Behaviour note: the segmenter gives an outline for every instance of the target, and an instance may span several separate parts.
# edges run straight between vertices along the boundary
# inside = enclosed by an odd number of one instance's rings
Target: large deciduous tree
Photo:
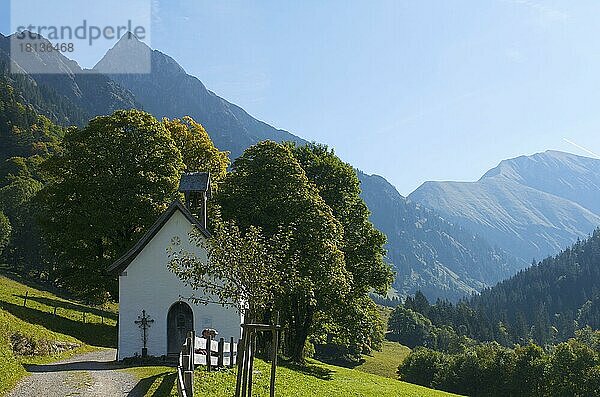
[[[187,116],[182,119],[163,119],[164,126],[169,131],[176,146],[181,153],[186,172],[210,172],[213,185],[218,185],[225,177],[230,161],[228,156],[228,152],[219,151],[214,145],[208,134],[201,124],[197,123],[191,117]]]
[[[44,166],[49,182],[40,194],[40,202],[43,208],[41,219],[46,237],[55,256],[55,274],[57,283],[82,297],[92,300],[99,300],[107,297],[106,292],[116,297],[116,281],[105,272],[106,266],[127,250],[143,230],[154,222],[167,203],[175,197],[180,175],[184,167],[181,154],[165,125],[146,113],[136,110],[116,111],[113,115],[93,118],[85,128],[71,129],[64,138],[62,150],[47,160]]]
[[[385,329],[375,305],[366,295],[371,291],[385,294],[394,277],[389,266],[384,260],[386,238],[383,233],[376,229],[369,220],[370,212],[360,196],[360,183],[353,167],[343,161],[324,145],[311,144],[303,146],[291,145],[291,149],[305,171],[308,179],[318,187],[319,194],[332,210],[333,214],[343,227],[343,243],[341,248],[344,253],[345,267],[351,274],[351,292],[335,315],[328,318],[323,315],[320,319],[323,323],[321,328],[330,334],[324,337],[330,347],[335,344],[347,358],[360,358],[361,353],[369,353],[371,349],[381,345]]]
[[[249,148],[233,164],[232,170],[223,184],[218,197],[224,220],[234,220],[244,232],[252,227],[259,227],[268,239],[282,229],[291,231],[289,243],[284,256],[288,258],[287,262],[296,264],[293,269],[286,269],[285,287],[280,295],[275,297],[273,309],[280,312],[282,320],[288,331],[288,353],[294,360],[301,361],[304,357],[304,349],[318,312],[331,316],[350,291],[350,273],[346,270],[343,251],[343,228],[320,195],[315,185],[311,183],[289,147],[270,141],[264,141]]]

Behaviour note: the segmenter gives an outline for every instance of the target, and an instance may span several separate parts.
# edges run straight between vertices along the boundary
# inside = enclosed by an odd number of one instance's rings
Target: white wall
[[[181,250],[194,253],[201,258],[206,258],[206,252],[190,242],[190,233],[193,229],[192,225],[179,210],[175,212],[162,228],[131,263],[119,278],[119,335],[118,360],[140,354],[143,345],[141,329],[134,323],[144,308],[154,321],[148,331],[148,354],[154,356],[167,355],[167,314],[171,305],[181,299],[190,305],[194,314],[194,326],[198,334],[205,328],[214,328],[219,332],[219,336],[228,340],[232,335],[236,340],[241,337],[240,316],[235,309],[215,304],[203,305],[196,305],[186,299],[194,294],[193,290],[185,286],[177,276],[167,269],[169,259],[167,251],[170,246],[175,251]],[[180,238],[181,244],[173,247],[172,238],[176,236]],[[196,297],[200,294],[196,291]]]

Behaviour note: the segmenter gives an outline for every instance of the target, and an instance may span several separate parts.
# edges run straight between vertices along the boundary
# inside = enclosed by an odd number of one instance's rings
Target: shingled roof
[[[210,199],[210,174],[207,172],[195,172],[193,173],[186,173],[181,176],[179,187],[179,192],[205,192]]]
[[[120,258],[107,268],[107,271],[111,273],[119,273],[126,269],[127,267],[161,229],[171,217],[175,211],[180,211],[186,218],[193,225],[206,237],[209,238],[210,234],[207,229],[203,226],[199,220],[194,217],[191,213],[179,200],[175,200],[169,206],[136,244]]]

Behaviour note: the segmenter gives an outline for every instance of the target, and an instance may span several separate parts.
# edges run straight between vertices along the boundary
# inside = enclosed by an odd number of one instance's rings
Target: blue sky
[[[172,56],[190,73],[200,78],[210,90],[241,106],[256,117],[305,138],[329,144],[345,160],[367,172],[383,175],[405,195],[427,180],[475,180],[502,159],[552,149],[563,150],[581,154],[600,153],[600,30],[598,1],[538,1],[534,0],[410,1],[232,1],[165,0],[153,2],[152,46]]]

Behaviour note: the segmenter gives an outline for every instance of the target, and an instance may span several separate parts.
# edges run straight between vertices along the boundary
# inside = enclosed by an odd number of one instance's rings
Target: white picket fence
[[[228,367],[232,368],[237,363],[238,347],[239,342],[234,342],[233,337],[226,343],[222,337],[217,341],[208,338],[196,337],[194,332],[191,331],[182,347],[178,360],[177,381],[178,397],[193,397],[193,379],[195,366],[200,365],[206,366],[209,372],[212,368]]]
[[[219,341],[213,340],[209,338],[195,337],[194,350],[194,365],[203,365],[209,367],[233,367],[237,361],[237,356],[238,344],[231,338],[229,342],[225,342],[223,338],[220,338]],[[208,357],[210,357],[210,365],[208,365]],[[206,347],[210,345],[210,349]]]

